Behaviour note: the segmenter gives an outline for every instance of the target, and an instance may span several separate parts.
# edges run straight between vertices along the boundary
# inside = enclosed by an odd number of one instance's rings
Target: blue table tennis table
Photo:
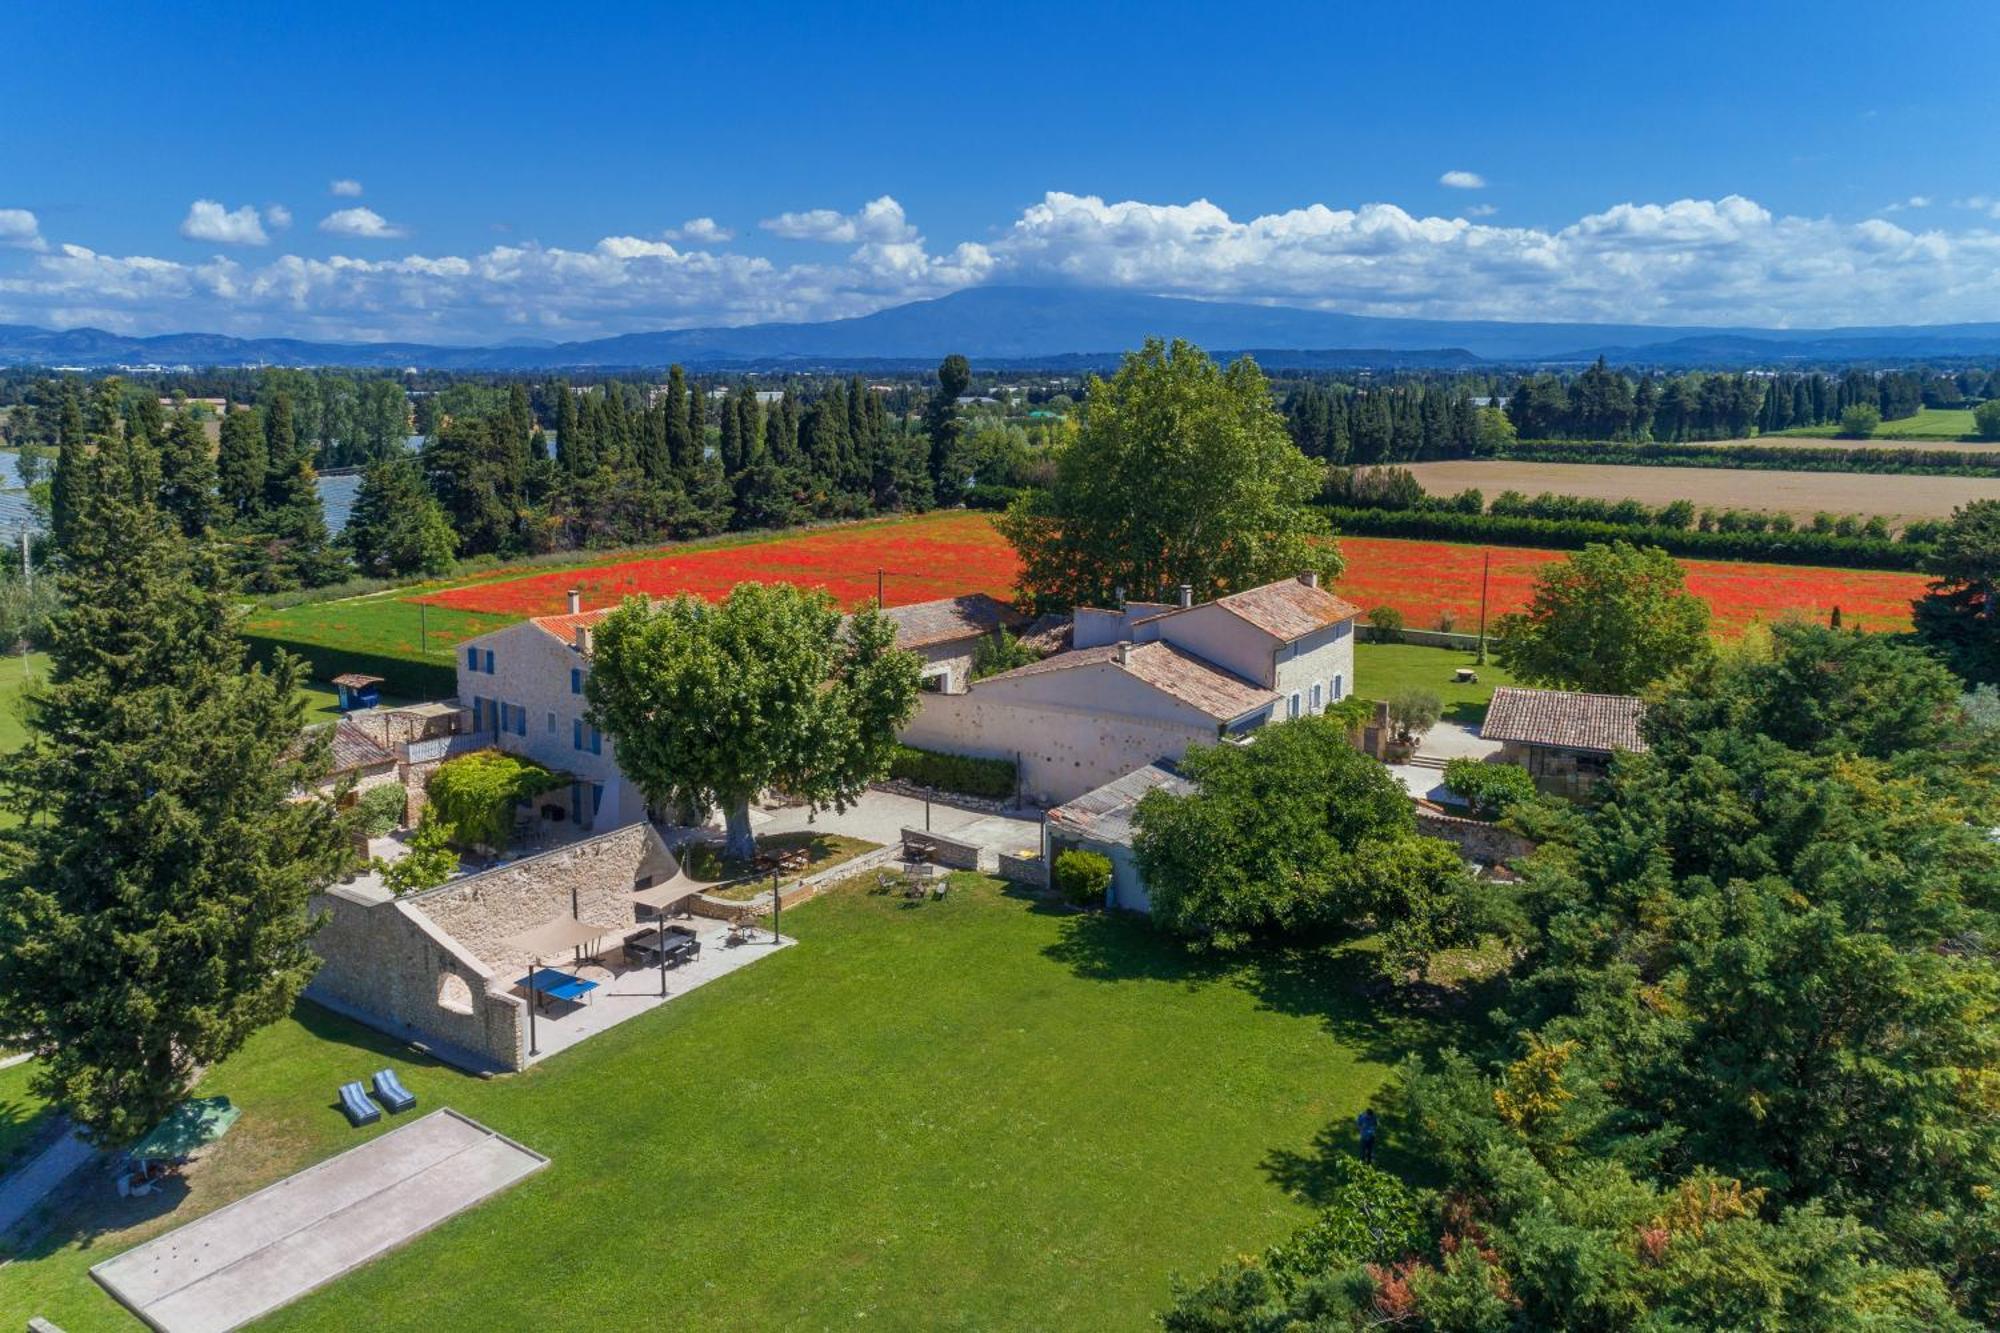
[[[599,983],[573,976],[555,969],[543,967],[535,970],[517,981],[515,985],[540,998],[544,1006],[549,999],[580,1003],[582,997],[598,987]]]

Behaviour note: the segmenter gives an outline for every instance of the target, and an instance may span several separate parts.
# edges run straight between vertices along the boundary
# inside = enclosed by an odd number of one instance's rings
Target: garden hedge
[[[1700,467],[1712,469],[1818,471],[1925,475],[2000,476],[2000,452],[1906,447],[1783,446],[1747,444],[1653,443],[1529,440],[1511,443],[1494,456],[1524,462]]]
[[[1328,508],[1327,513],[1339,533],[1576,550],[1588,544],[1623,540],[1638,545],[1656,546],[1678,556],[1862,569],[1922,570],[1932,549],[1929,544],[1833,535],[1808,531],[1722,532],[1582,520],[1553,520],[1465,513],[1435,509],[1399,510]]]
[[[1013,761],[948,754],[898,744],[888,773],[891,778],[937,789],[982,798],[1000,800],[1010,799],[1016,791],[1016,766]]]

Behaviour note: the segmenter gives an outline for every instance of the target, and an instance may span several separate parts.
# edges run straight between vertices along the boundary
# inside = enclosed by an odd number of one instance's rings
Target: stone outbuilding
[[[1642,752],[1647,748],[1639,729],[1645,705],[1638,697],[1501,686],[1495,690],[1480,732],[1484,739],[1501,742],[1499,760],[1524,766],[1542,790],[1573,798],[1584,794],[1607,774],[1612,755],[1617,751]]]
[[[1150,912],[1150,897],[1134,853],[1134,814],[1140,801],[1153,790],[1165,790],[1179,796],[1193,793],[1195,785],[1166,764],[1147,764],[1045,813],[1050,865],[1062,850],[1077,849],[1103,854],[1112,864],[1112,877],[1106,905],[1139,912]]]

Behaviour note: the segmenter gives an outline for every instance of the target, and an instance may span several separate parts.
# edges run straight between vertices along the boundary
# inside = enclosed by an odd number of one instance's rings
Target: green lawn
[[[28,1082],[33,1066],[31,1061],[0,1069],[0,1170],[5,1170],[41,1125],[47,1112],[46,1104],[28,1091]]]
[[[329,602],[306,603],[275,610],[259,608],[251,613],[245,627],[253,634],[307,645],[319,645],[351,653],[453,666],[457,643],[518,621],[518,616],[459,611],[439,606],[424,606],[405,599],[424,589],[404,588],[358,598]]]
[[[1872,436],[1877,439],[1893,439],[1950,441],[1977,439],[1972,409],[1922,409],[1915,416],[1882,422]],[[1836,422],[1821,425],[1791,428],[1776,434],[1781,436],[1823,438],[1835,436],[1839,430]]]
[[[334,1330],[443,1317],[451,1327],[707,1327],[1144,1328],[1167,1297],[1170,1271],[1203,1271],[1289,1233],[1324,1183],[1327,1154],[1350,1152],[1351,1118],[1412,1044],[1438,1035],[1364,999],[1361,949],[1327,949],[1232,966],[1198,963],[1137,920],[1074,915],[1017,897],[992,879],[960,875],[942,902],[841,890],[784,915],[800,944],[511,1078],[465,1077],[312,1007],[260,1034],[201,1089],[234,1097],[245,1113],[169,1217],[95,1188],[55,1234],[0,1281],[0,1323],[43,1313],[72,1332],[133,1326],[85,1274],[89,1264],[360,1139],[331,1105],[336,1083],[393,1063],[427,1108],[450,1104],[553,1158],[547,1171],[274,1317],[268,1327]]]
[[[1443,720],[1468,725],[1482,721],[1494,687],[1518,683],[1511,674],[1496,664],[1489,651],[1487,663],[1478,664],[1475,653],[1409,644],[1382,644],[1361,642],[1355,645],[1355,691],[1368,699],[1385,700],[1401,688],[1422,687],[1436,692],[1444,706]],[[1470,667],[1478,673],[1478,683],[1461,685],[1452,679],[1458,667]]]

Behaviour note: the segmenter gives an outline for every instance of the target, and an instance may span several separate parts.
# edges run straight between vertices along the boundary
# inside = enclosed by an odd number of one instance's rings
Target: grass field
[[[1896,526],[1912,518],[1948,517],[1958,506],[1976,499],[2000,498],[2000,479],[1849,473],[1533,462],[1509,460],[1454,460],[1406,465],[1428,492],[1442,496],[1476,486],[1489,501],[1504,490],[1517,490],[1530,495],[1547,492],[1613,501],[1634,498],[1654,508],[1684,498],[1700,508],[1738,508],[1780,512],[1807,520],[1817,513],[1880,515]]]
[[[1882,422],[1872,437],[1877,440],[1915,442],[1973,440],[1977,438],[1972,409],[1922,409],[1915,416]],[[1837,427],[1828,425],[1795,427],[1776,434],[1781,437],[1822,439],[1837,437]]]
[[[47,1115],[47,1105],[28,1091],[28,1081],[33,1069],[31,1061],[0,1069],[0,1171],[4,1171],[41,1127]]]
[[[1492,693],[1496,687],[1517,684],[1515,677],[1489,658],[1481,665],[1475,654],[1409,644],[1385,644],[1360,642],[1355,645],[1355,672],[1357,691],[1369,699],[1382,701],[1404,688],[1424,688],[1436,694],[1444,705],[1443,720],[1466,725],[1476,724],[1484,718]],[[1458,683],[1453,677],[1459,667],[1473,668],[1479,678],[1474,683]]]
[[[391,1063],[428,1108],[447,1104],[552,1157],[538,1176],[272,1318],[266,1328],[346,1330],[430,1321],[448,1327],[623,1327],[1144,1328],[1167,1298],[1171,1271],[1202,1272],[1289,1233],[1324,1186],[1328,1155],[1349,1152],[1352,1118],[1405,1051],[1453,1036],[1441,1019],[1419,1023],[1365,998],[1360,945],[1228,965],[1198,962],[1136,920],[1069,914],[1014,896],[994,879],[960,875],[942,902],[840,891],[784,914],[801,944],[599,1036],[520,1075],[487,1081],[458,1074],[308,1005],[210,1074],[201,1091],[232,1096],[244,1113],[169,1215],[158,1201],[118,1201],[107,1186],[84,1191],[47,1242],[0,1275],[0,1323],[42,1313],[73,1333],[133,1326],[85,1274],[88,1265],[384,1128],[353,1132],[330,1103],[337,1083]],[[1404,1169],[1394,1123],[1386,1125],[1385,1165]]]

